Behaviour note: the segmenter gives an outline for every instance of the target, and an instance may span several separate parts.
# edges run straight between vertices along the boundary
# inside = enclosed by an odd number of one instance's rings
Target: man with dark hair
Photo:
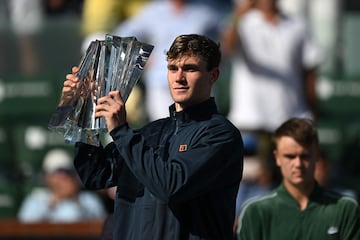
[[[200,239],[229,240],[233,239],[233,226],[236,196],[242,173],[243,144],[240,132],[223,116],[218,113],[214,98],[211,97],[212,88],[220,73],[219,66],[221,55],[218,44],[203,35],[190,34],[177,36],[167,53],[168,81],[170,92],[174,103],[169,107],[170,116],[150,123],[138,130],[131,129],[127,123],[125,105],[118,91],[110,92],[108,96],[99,99],[96,109],[96,117],[104,117],[113,142],[104,147],[96,147],[80,143],[76,144],[75,166],[85,186],[92,189],[107,188],[117,186],[114,217],[113,239],[159,239],[163,240],[192,239]],[[63,88],[63,97],[70,97],[78,81],[76,74],[79,68],[73,68],[73,73],[68,75]]]
[[[274,153],[277,165],[280,169],[283,179],[282,184],[270,194],[254,201],[249,201],[241,213],[238,228],[238,236],[240,240],[258,240],[265,239],[269,240],[310,239],[335,239],[350,240],[360,239],[360,224],[358,203],[353,199],[325,189],[319,186],[316,181],[314,175],[316,161],[319,157],[319,144],[317,131],[312,122],[308,119],[292,118],[281,125],[273,134],[273,138],[275,146]]]

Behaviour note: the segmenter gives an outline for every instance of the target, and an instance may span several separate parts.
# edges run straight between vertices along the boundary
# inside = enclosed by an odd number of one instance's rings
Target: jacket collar
[[[298,204],[291,194],[290,194],[286,188],[285,189],[284,183],[281,183],[277,189],[276,191],[278,195],[282,197],[284,199],[286,199],[286,203],[295,207],[298,208]],[[322,189],[316,181],[315,184],[315,185],[313,190],[309,197],[309,200],[307,208],[312,207],[314,202],[318,202],[321,197],[323,193],[323,187]]]
[[[218,113],[217,107],[215,101],[216,100],[212,97],[207,100],[201,103],[192,106],[187,108],[182,111],[178,112],[176,112],[175,108],[175,104],[173,104],[169,107],[170,117],[170,118],[175,119],[182,122],[188,122],[191,120],[198,120],[196,121],[204,120],[210,118],[211,115]]]

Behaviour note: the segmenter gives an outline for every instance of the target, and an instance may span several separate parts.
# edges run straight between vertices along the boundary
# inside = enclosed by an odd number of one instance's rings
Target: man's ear
[[[276,165],[280,167],[281,164],[278,159],[278,155],[277,157],[278,153],[276,149],[274,151],[273,149],[273,154],[276,164]]]
[[[216,82],[218,79],[220,75],[220,69],[217,67],[212,70],[212,75],[211,82],[212,84]]]

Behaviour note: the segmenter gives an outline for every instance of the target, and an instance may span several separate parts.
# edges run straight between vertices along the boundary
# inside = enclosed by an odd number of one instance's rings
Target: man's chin
[[[178,96],[177,97],[173,97],[174,102],[180,105],[187,105],[188,103],[188,99],[184,97]]]
[[[292,184],[295,186],[301,186],[305,184],[305,179],[301,177],[297,177],[292,180]]]

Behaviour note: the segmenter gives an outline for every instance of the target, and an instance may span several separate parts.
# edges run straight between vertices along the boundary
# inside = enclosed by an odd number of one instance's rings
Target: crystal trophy
[[[71,94],[70,101],[67,96],[62,96],[59,104],[55,111],[52,115],[48,125],[49,129],[57,132],[63,135],[66,143],[70,143],[81,142],[96,146],[100,146],[99,134],[107,132],[106,124],[104,118],[95,118],[95,109],[98,99],[109,94],[110,91],[118,90],[125,102],[126,102],[133,88],[139,79],[144,69],[146,63],[153,49],[152,45],[140,42],[134,37],[123,37],[107,34],[104,40],[98,40],[91,42],[79,65],[79,71],[77,74],[79,81],[77,88]]]

